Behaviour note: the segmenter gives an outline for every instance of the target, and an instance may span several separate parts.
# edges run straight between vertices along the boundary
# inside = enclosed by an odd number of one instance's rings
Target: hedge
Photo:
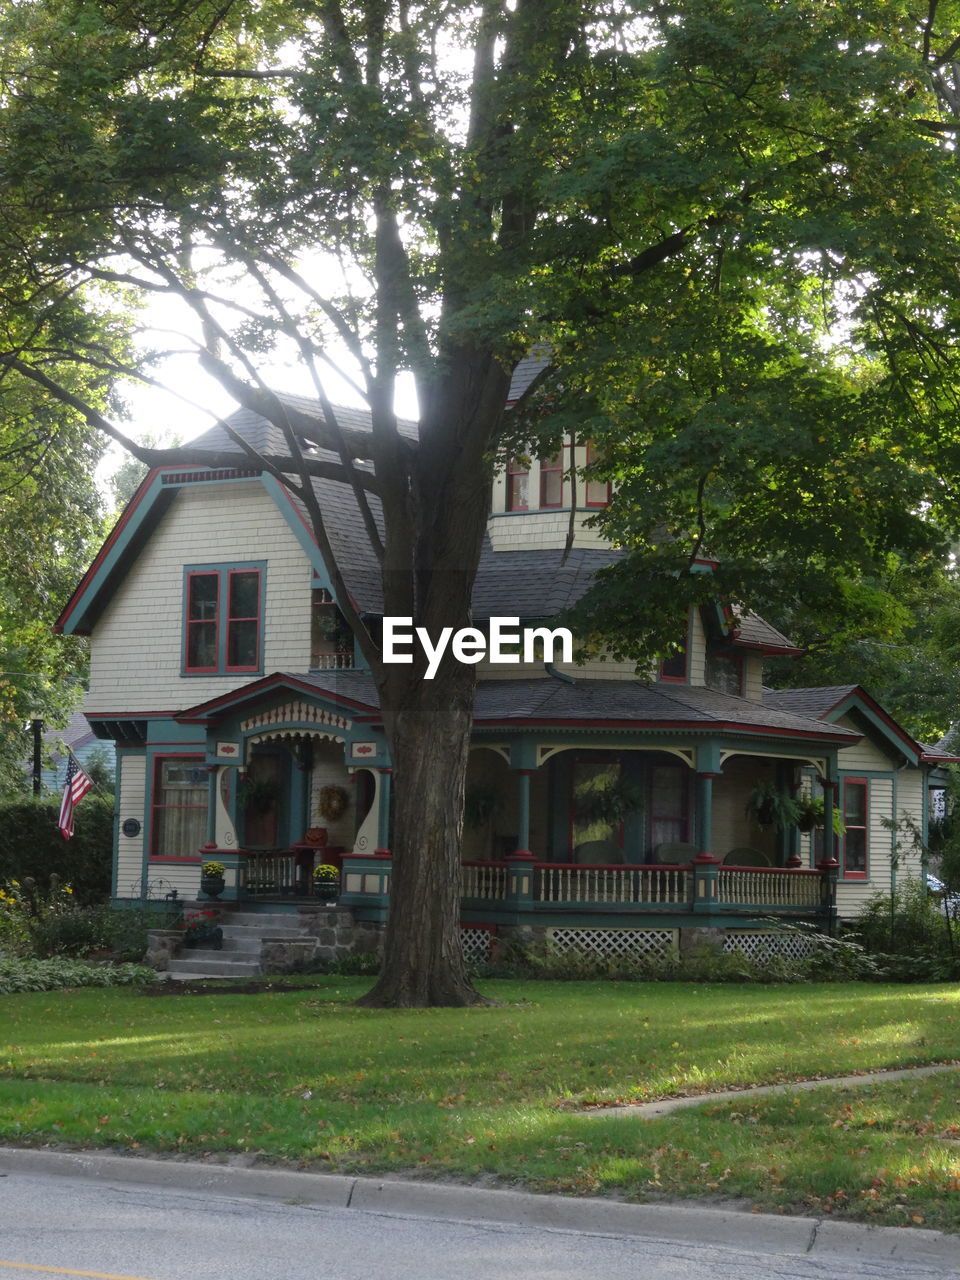
[[[58,828],[60,800],[19,800],[0,804],[0,885],[31,876],[45,889],[53,873],[72,888],[77,903],[102,902],[110,897],[113,835],[113,799],[89,793],[76,807],[74,815],[75,833],[71,840],[65,840]]]

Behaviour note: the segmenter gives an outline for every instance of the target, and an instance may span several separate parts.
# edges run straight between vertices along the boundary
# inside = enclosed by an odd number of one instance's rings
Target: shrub
[[[15,881],[23,883],[29,876],[44,885],[53,874],[72,886],[76,899],[85,904],[101,902],[110,896],[113,831],[113,803],[111,799],[89,793],[75,809],[75,836],[67,842],[58,829],[60,800],[33,801],[25,800],[0,804],[0,883]]]
[[[60,957],[49,959],[27,959],[15,957],[0,957],[0,995],[84,987],[105,987],[143,985],[157,981],[158,975],[154,970],[138,964],[106,965],[89,964],[79,960]]]
[[[934,954],[950,948],[946,921],[942,911],[921,880],[911,877],[902,882],[895,894],[877,893],[866,902],[851,926],[852,933],[869,953],[913,957],[927,953]]]

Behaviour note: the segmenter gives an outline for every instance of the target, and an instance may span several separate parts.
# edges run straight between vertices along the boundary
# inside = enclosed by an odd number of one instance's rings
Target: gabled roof
[[[763,697],[765,706],[805,715],[834,724],[849,714],[875,740],[880,741],[911,765],[917,766],[924,757],[924,748],[884,710],[882,706],[862,687],[856,684],[824,687],[775,690],[765,689]]]

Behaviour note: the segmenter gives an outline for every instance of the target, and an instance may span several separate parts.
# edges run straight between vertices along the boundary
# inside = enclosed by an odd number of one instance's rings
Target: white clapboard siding
[[[883,827],[882,819],[892,817],[893,807],[893,778],[871,778],[868,787],[868,880],[839,880],[837,890],[837,908],[842,919],[855,916],[866,899],[878,891],[889,891],[892,841],[891,832]]]
[[[118,774],[118,808],[120,824],[126,819],[135,819],[141,823],[141,831],[137,836],[127,837],[121,833],[118,838],[116,897],[121,898],[139,898],[143,892],[142,879],[143,854],[148,822],[145,809],[146,760],[143,754],[133,755],[123,751],[119,757]]]
[[[266,561],[264,675],[278,670],[305,671],[310,660],[310,606],[312,571],[307,557],[282,514],[259,480],[198,485],[181,489],[95,627],[92,640],[90,688],[85,710],[123,714],[181,709],[225,693],[250,681],[251,675],[182,677],[183,570],[186,564],[231,564]]]
[[[743,696],[754,702],[763,702],[763,661],[760,657],[745,656],[743,665],[744,673]]]

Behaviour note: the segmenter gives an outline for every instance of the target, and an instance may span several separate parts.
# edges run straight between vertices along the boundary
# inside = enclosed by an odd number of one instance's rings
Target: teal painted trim
[[[839,770],[838,777],[842,782],[846,777],[861,778],[872,780],[895,780],[897,776],[897,770],[860,770],[852,768]]]
[[[182,725],[170,718],[148,720],[146,741],[147,749],[162,744],[175,749],[179,747],[185,749],[197,747],[204,750],[206,741],[201,727],[198,737],[198,726],[194,724]]]
[[[319,551],[310,531],[293,506],[292,497],[286,489],[271,475],[262,475],[261,480],[267,492],[273,499],[292,532],[304,551],[314,571],[315,577],[312,585],[315,589],[326,588],[335,599],[336,595]]]
[[[181,655],[180,676],[185,679],[220,676],[253,679],[264,675],[265,627],[265,605],[267,586],[267,561],[246,561],[199,564],[187,564],[183,566],[181,621]],[[228,639],[230,573],[256,570],[259,574],[259,616],[258,620],[259,662],[256,668],[244,669],[228,669],[226,663]],[[217,668],[213,670],[191,671],[186,667],[188,624],[188,591],[190,575],[203,574],[218,574],[218,589]]]
[[[903,756],[914,768],[920,764],[921,754],[918,744],[908,745],[912,741],[907,734],[908,742],[904,742],[875,712],[864,704],[856,693],[849,695],[829,712],[829,722],[834,723],[846,715],[853,713],[862,717],[876,736],[892,747],[898,756]]]
[[[121,517],[122,526],[113,545],[105,555],[96,572],[83,587],[69,618],[63,624],[64,634],[73,634],[78,631],[86,632],[99,614],[100,597],[116,572],[123,568],[123,562],[132,555],[135,544],[153,518],[156,505],[163,499],[164,510],[172,501],[177,491],[173,486],[162,485],[162,473],[157,473],[138,502],[135,509]]]
[[[510,755],[509,765],[511,769],[516,770],[522,769],[531,770],[536,770],[536,755],[538,740],[534,735],[525,735],[511,741],[509,749]]]

